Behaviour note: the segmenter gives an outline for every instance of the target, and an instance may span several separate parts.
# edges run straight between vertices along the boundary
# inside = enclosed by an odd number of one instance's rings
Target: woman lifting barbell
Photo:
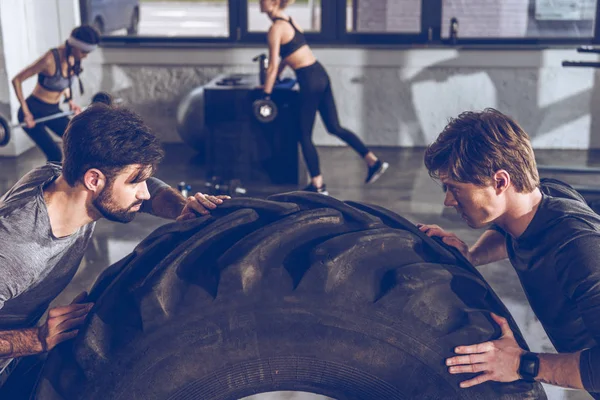
[[[368,171],[365,183],[375,182],[385,171],[388,167],[387,163],[380,160],[370,151],[354,133],[344,128],[340,124],[329,77],[323,66],[318,62],[308,45],[302,30],[292,19],[284,14],[285,8],[294,0],[260,0],[261,12],[267,14],[273,23],[268,33],[269,53],[269,64],[263,93],[266,97],[270,96],[277,78],[287,64],[295,71],[300,88],[300,123],[301,135],[300,142],[304,158],[311,176],[311,182],[304,190],[327,194],[326,188],[320,171],[318,154],[312,139],[312,132],[317,111],[319,112],[328,132],[340,138],[354,149],[364,160],[368,167]],[[282,62],[278,61],[281,56]]]
[[[13,78],[12,83],[21,106],[18,113],[18,121],[26,123],[25,131],[44,153],[49,161],[60,162],[62,158],[62,153],[59,146],[55,143],[51,135],[45,130],[46,126],[61,138],[70,119],[66,116],[41,123],[35,123],[35,119],[54,114],[60,113],[59,103],[62,95],[66,96],[64,102],[68,102],[70,110],[77,114],[82,110],[73,100],[72,83],[78,80],[81,94],[84,90],[79,75],[82,71],[80,62],[96,48],[100,40],[100,36],[97,30],[90,26],[84,25],[75,28],[65,43],[56,48],[51,49],[35,62],[21,71]],[[38,81],[31,95],[25,99],[22,88],[22,82],[38,73]]]

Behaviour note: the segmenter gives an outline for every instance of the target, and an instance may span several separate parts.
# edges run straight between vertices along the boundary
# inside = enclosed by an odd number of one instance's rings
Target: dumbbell
[[[225,181],[218,177],[213,177],[210,181],[205,182],[205,188],[210,191],[214,195],[228,195],[230,196],[243,195],[247,193],[247,190],[241,186],[241,181],[238,179],[234,179],[227,181]]]
[[[26,123],[24,122],[16,124],[10,124],[8,119],[0,114],[0,147],[6,146],[10,141],[12,134],[12,129],[19,127],[25,127]],[[96,103],[103,103],[109,105],[121,103],[123,99],[114,99],[108,92],[98,92],[92,97],[92,101],[90,105]],[[43,117],[33,120],[37,123],[48,121],[68,116],[73,115],[74,111],[68,110]]]
[[[276,118],[278,114],[278,110],[277,106],[274,101],[267,97],[267,98],[255,100],[253,103],[253,112],[258,121],[264,123],[270,123]]]
[[[276,103],[270,99],[270,95],[253,102],[253,113],[257,120],[263,123],[270,123],[278,116],[278,109]],[[297,84],[297,80],[289,77],[280,80],[279,77],[274,86],[274,90],[278,90],[283,89],[290,90]],[[254,61],[259,60],[258,56]]]

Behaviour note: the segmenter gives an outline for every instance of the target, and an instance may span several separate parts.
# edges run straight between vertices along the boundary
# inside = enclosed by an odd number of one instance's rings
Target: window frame
[[[460,34],[455,42],[441,37],[443,0],[421,0],[421,33],[380,33],[346,32],[346,14],[347,0],[321,0],[321,32],[306,32],[307,41],[312,45],[323,46],[352,46],[361,47],[372,46],[431,47],[461,47],[504,48],[508,47],[527,48],[538,48],[591,45],[600,43],[600,0],[596,0],[596,17],[594,23],[594,36],[587,38],[475,38],[461,38]],[[109,47],[234,47],[252,45],[266,45],[266,33],[248,31],[248,0],[228,0],[229,20],[229,36],[225,37],[180,36],[176,37],[144,36],[102,36],[101,46]]]
[[[326,22],[331,20],[335,12],[335,3],[331,0],[321,0],[321,32],[305,32],[308,43],[323,44],[328,44],[335,41],[335,30],[333,25]],[[262,44],[266,45],[266,32],[249,31],[248,20],[248,0],[238,0],[240,4],[238,11],[240,38],[239,43]]]

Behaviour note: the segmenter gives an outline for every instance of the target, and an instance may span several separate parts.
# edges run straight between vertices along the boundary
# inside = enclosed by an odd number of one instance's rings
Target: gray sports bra
[[[59,54],[57,49],[52,49],[56,65],[56,71],[54,75],[50,76],[38,74],[38,83],[45,89],[49,91],[57,92],[61,92],[70,87],[71,82],[76,82],[74,81],[78,78],[74,75],[69,78],[62,75],[62,71]]]

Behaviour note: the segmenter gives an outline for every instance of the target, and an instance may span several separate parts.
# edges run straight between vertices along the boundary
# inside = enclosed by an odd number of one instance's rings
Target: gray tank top
[[[74,75],[69,78],[62,75],[62,71],[58,49],[55,48],[51,50],[54,56],[56,67],[56,71],[54,75],[50,76],[38,74],[38,83],[45,89],[49,91],[57,92],[61,92],[70,87],[70,84],[78,78]]]

